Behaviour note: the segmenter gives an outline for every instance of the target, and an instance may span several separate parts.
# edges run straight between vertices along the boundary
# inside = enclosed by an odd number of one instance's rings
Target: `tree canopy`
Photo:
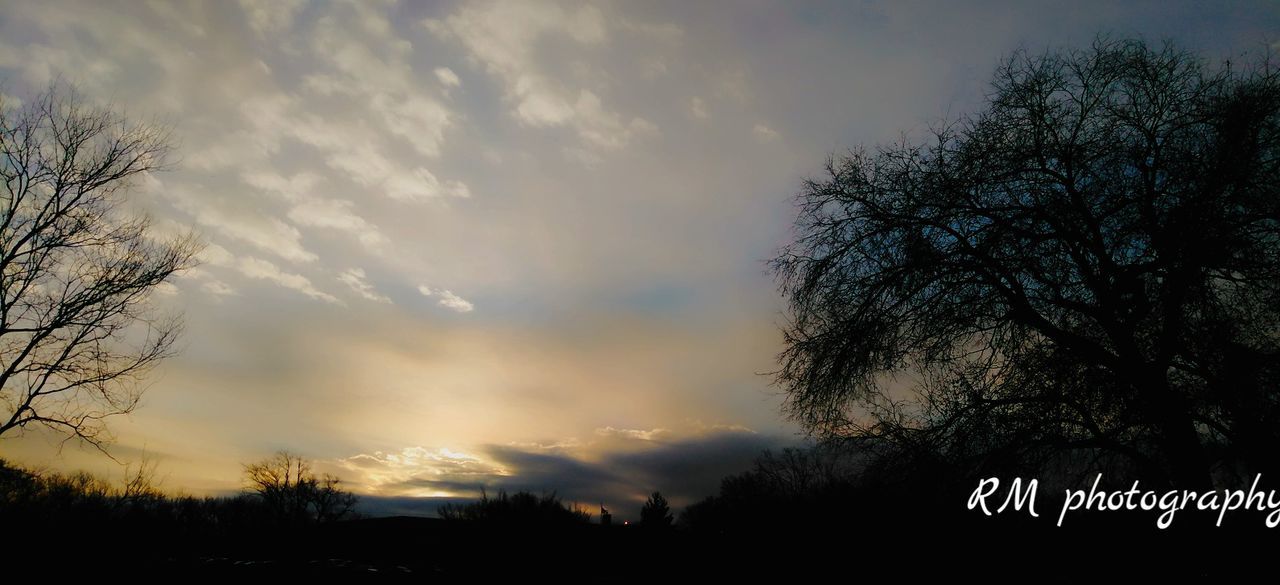
[[[1154,47],[1143,41],[1100,39],[1088,49],[1041,53],[1017,52],[1000,63],[983,111],[942,125],[926,140],[853,151],[830,159],[824,177],[807,181],[799,194],[795,241],[775,258],[772,265],[790,309],[777,381],[786,391],[788,412],[819,435],[868,439],[980,469],[1070,461],[1117,462],[1149,477],[1193,487],[1210,483],[1215,475],[1265,467],[1280,427],[1280,191],[1280,78],[1268,58],[1244,67],[1231,63],[1213,64],[1169,44]]]

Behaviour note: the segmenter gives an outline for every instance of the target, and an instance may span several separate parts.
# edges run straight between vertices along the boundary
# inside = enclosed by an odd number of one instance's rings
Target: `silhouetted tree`
[[[807,181],[798,196],[797,239],[772,262],[791,311],[777,380],[788,392],[788,412],[821,436],[874,438],[901,453],[924,452],[965,467],[1108,461],[1190,488],[1209,484],[1213,469],[1257,470],[1273,458],[1280,418],[1280,75],[1267,61],[1252,67],[1214,66],[1167,44],[1155,49],[1141,41],[1100,39],[1089,49],[1035,55],[1019,51],[999,66],[985,110],[937,129],[927,141],[852,152],[829,161],[825,178]]]
[[[660,492],[655,491],[652,495],[648,497],[640,512],[641,522],[643,526],[654,528],[665,528],[671,526],[674,519],[670,511],[670,508],[666,499]]]
[[[121,203],[133,180],[160,167],[170,149],[165,128],[129,122],[115,113],[89,105],[68,86],[56,85],[20,106],[0,97],[0,270],[0,435],[37,423],[100,447],[110,439],[103,419],[132,410],[139,401],[142,377],[171,351],[180,329],[179,319],[155,314],[148,301],[157,287],[176,272],[191,266],[199,247],[192,236],[158,240],[149,231],[149,218],[128,213]]]
[[[249,487],[280,520],[289,523],[329,522],[339,520],[354,514],[357,497],[341,489],[339,478],[327,474],[318,476],[312,471],[310,463],[300,456],[282,450],[269,458],[245,466],[245,472]]]
[[[854,517],[849,512],[856,509],[861,521],[865,521],[868,508],[881,507],[880,503],[859,510],[856,505],[863,500],[853,493],[863,483],[880,479],[864,473],[863,459],[858,453],[838,444],[819,443],[803,448],[786,448],[776,453],[766,449],[755,460],[751,470],[722,478],[719,494],[688,506],[680,515],[680,524],[696,531],[768,532],[822,523],[833,517],[845,519]]]

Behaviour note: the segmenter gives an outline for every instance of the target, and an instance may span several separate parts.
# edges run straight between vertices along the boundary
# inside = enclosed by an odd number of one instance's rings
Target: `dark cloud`
[[[504,446],[492,446],[487,449],[488,455],[505,468],[511,470],[511,475],[502,477],[497,485],[508,490],[525,490],[537,492],[554,492],[566,498],[581,501],[594,501],[614,491],[621,485],[625,485],[625,481],[607,468],[589,463],[560,452],[539,452]]]
[[[779,437],[743,432],[726,432],[667,444],[657,449],[614,455],[608,462],[609,467],[626,476],[634,487],[646,490],[661,490],[674,505],[682,506],[717,492],[721,478],[747,470],[763,450],[781,447],[796,442]]]
[[[504,489],[497,480],[503,476],[491,475],[482,475],[473,477],[449,478],[416,477],[400,482],[387,485],[393,492],[409,492],[417,490],[428,490],[437,492],[458,493],[477,493],[484,490]]]
[[[469,498],[399,497],[361,496],[358,506],[360,513],[374,517],[399,516],[410,516],[437,517],[439,507],[446,505],[459,505],[474,501],[474,498]]]
[[[675,505],[682,506],[717,492],[722,477],[747,470],[763,450],[796,443],[783,437],[733,430],[668,442],[646,441],[641,448],[603,454],[595,461],[585,461],[565,452],[541,452],[512,447],[490,447],[488,455],[509,471],[511,475],[493,478],[492,487],[514,491],[554,492],[571,501],[612,503],[625,516],[639,499],[656,490],[661,491]]]
[[[555,494],[565,501],[586,505],[595,514],[595,504],[604,504],[620,519],[633,519],[638,516],[639,502],[654,490],[660,491],[678,508],[717,492],[722,477],[747,470],[763,450],[780,448],[795,443],[794,439],[737,430],[726,430],[702,436],[666,442],[633,440],[624,449],[604,453],[589,461],[563,449],[536,449],[512,446],[490,446],[484,450],[486,460],[504,473],[455,474],[436,472],[419,474],[399,482],[381,486],[391,492],[477,493],[482,490],[488,493],[527,491],[539,494]],[[368,497],[365,512],[372,515],[434,515],[439,504],[472,500],[463,498]]]

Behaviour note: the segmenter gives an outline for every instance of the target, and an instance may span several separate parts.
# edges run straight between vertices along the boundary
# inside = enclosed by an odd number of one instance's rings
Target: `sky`
[[[193,494],[230,494],[242,488],[241,465],[286,448],[338,476],[381,513],[431,513],[436,498],[471,498],[484,489],[528,489],[636,515],[646,493],[662,489],[678,507],[714,492],[721,476],[746,469],[761,449],[801,444],[804,432],[780,413],[783,398],[768,377],[781,346],[785,306],[765,264],[791,237],[792,196],[833,152],[921,135],[931,124],[980,109],[994,64],[1010,51],[1086,46],[1098,33],[1174,41],[1215,60],[1280,46],[1280,2],[866,2],[240,1],[9,1],[0,17],[0,92],[17,104],[59,80],[76,85],[86,98],[138,121],[171,127],[177,154],[168,169],[135,180],[128,197],[165,234],[196,228],[207,244],[199,265],[156,290],[157,307],[186,316],[180,353],[158,368],[137,411],[112,421],[114,457],[122,462],[154,461],[164,488]],[[32,466],[122,475],[121,465],[45,432],[0,437],[0,455]]]

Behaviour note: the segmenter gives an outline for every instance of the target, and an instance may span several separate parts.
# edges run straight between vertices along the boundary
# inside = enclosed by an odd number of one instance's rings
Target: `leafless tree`
[[[342,519],[354,514],[357,497],[342,489],[340,480],[328,474],[317,476],[306,459],[296,454],[282,451],[266,459],[244,466],[249,489],[254,493],[282,520],[288,522],[328,522]]]
[[[161,360],[171,354],[182,324],[177,317],[160,315],[150,301],[155,289],[176,272],[192,266],[200,245],[192,235],[168,239],[154,238],[148,216],[128,212],[123,201],[135,179],[162,167],[170,150],[169,134],[162,125],[133,123],[111,110],[93,106],[72,87],[59,83],[22,105],[0,99],[0,291],[0,435],[39,424],[101,448],[112,438],[104,422],[109,416],[131,412],[138,403],[144,376]]]
[[[788,392],[788,411],[821,435],[878,438],[904,452],[925,451],[971,468],[1003,461],[1044,463],[1083,455],[1123,462],[1144,475],[1193,488],[1207,486],[1216,470],[1267,466],[1280,439],[1280,142],[1280,75],[1266,58],[1251,66],[1213,65],[1168,44],[1155,48],[1141,41],[1099,39],[1091,49],[1037,54],[1017,52],[999,67],[986,108],[979,114],[945,125],[924,143],[903,143],[831,159],[826,178],[808,181],[798,198],[797,240],[773,262],[791,309],[778,381]]]

